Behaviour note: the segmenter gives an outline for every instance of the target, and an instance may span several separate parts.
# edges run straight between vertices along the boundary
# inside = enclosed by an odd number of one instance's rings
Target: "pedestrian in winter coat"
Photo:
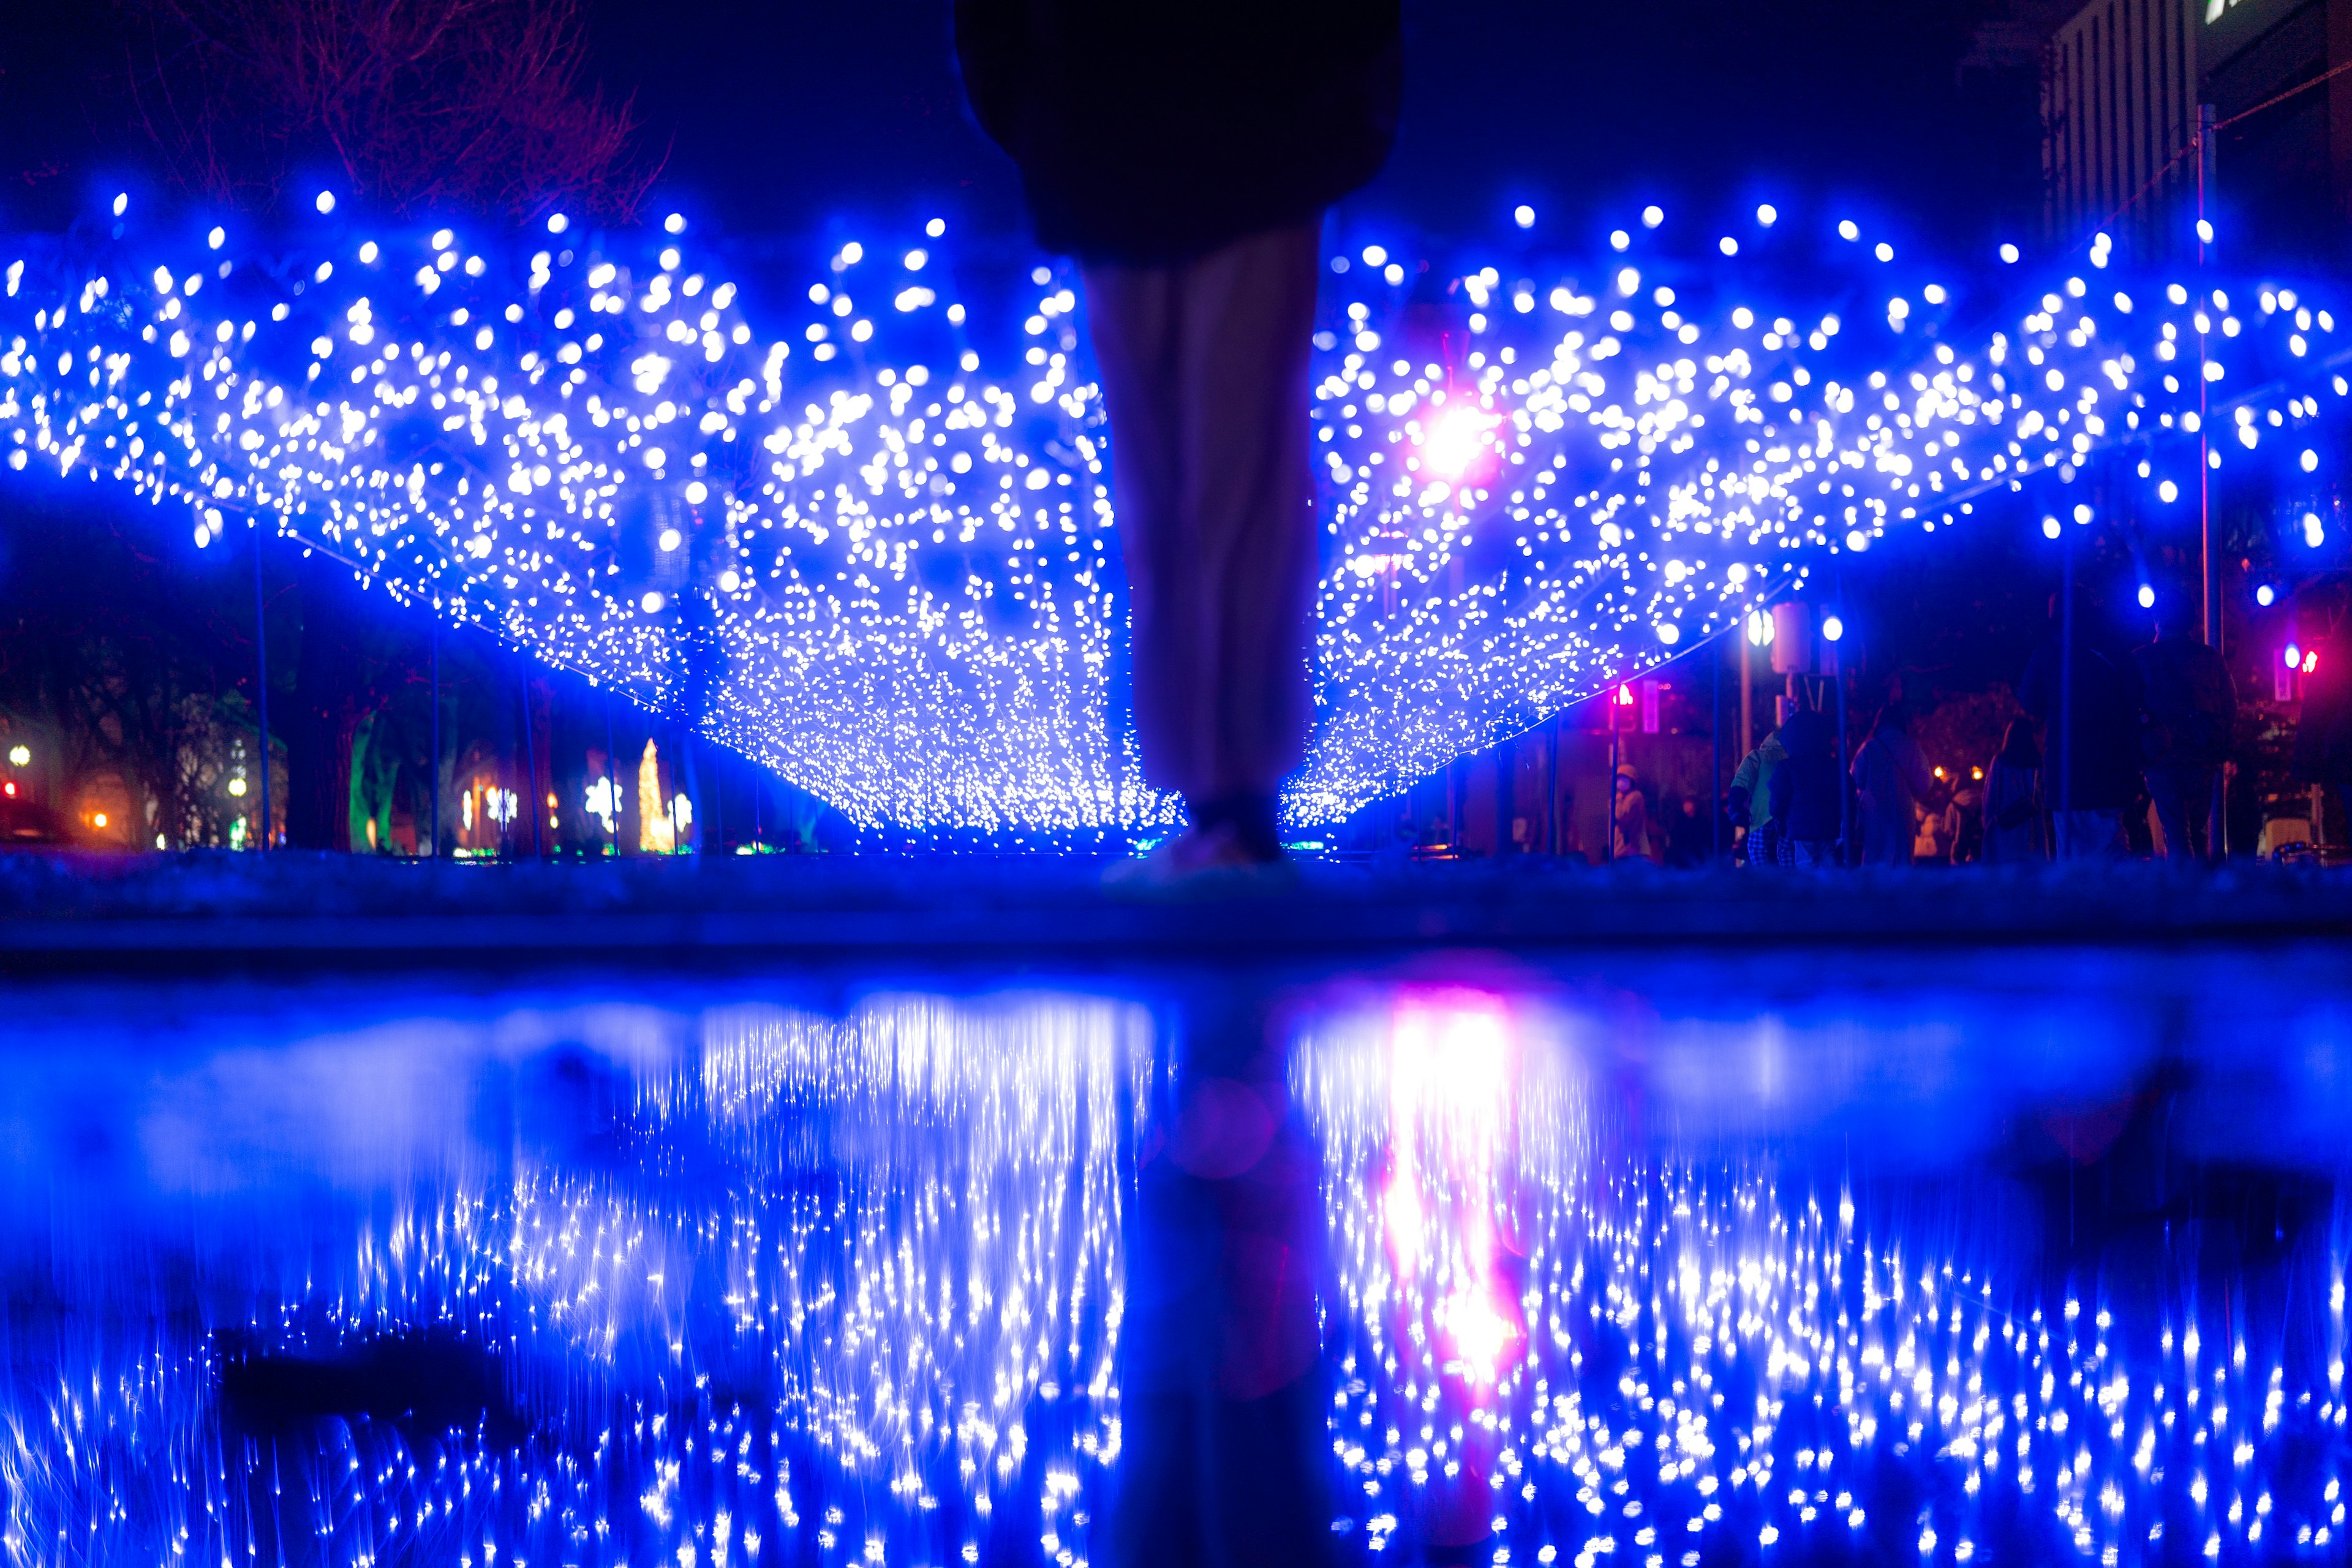
[[[1987,767],[1983,793],[1982,860],[1987,864],[2011,864],[2047,860],[2040,786],[2042,759],[2030,718],[2011,719],[2000,749]]]
[[[1685,795],[1680,797],[1669,811],[1666,835],[1665,864],[1671,868],[1690,869],[1708,865],[1714,858],[1714,823],[1707,817],[1698,797]]]
[[[2222,846],[2221,776],[2234,738],[2237,697],[2225,659],[2203,641],[2180,634],[2172,623],[2158,625],[2156,640],[2134,651],[2134,660],[2143,685],[2147,721],[2142,731],[2142,772],[2165,837],[2167,858],[2177,862],[2213,858]]]
[[[1769,782],[1772,817],[1791,847],[1792,862],[1801,868],[1826,868],[1836,863],[1838,844],[1843,835],[1843,773],[1835,722],[1813,707],[1801,677],[1789,679],[1792,710],[1777,732],[1786,758],[1773,770]]]
[[[2059,596],[2053,596],[2049,631],[2030,659],[2018,692],[2024,709],[2044,726],[2047,769],[2043,790],[2055,826],[2058,859],[2123,856],[2123,816],[2143,790],[2138,763],[2141,686],[2137,665],[2097,634],[2089,600],[2078,595],[2070,616]]]
[[[1918,802],[1932,793],[1935,780],[1919,748],[1908,732],[1908,710],[1899,702],[1890,702],[1879,713],[1870,736],[1857,751],[1851,770],[1858,797],[1864,865],[1910,866],[1916,835]]]
[[[1768,867],[1790,863],[1782,854],[1785,844],[1772,816],[1771,776],[1786,758],[1777,730],[1769,735],[1738,764],[1729,792],[1729,815],[1734,826],[1748,828],[1743,844],[1746,861],[1751,866]]]

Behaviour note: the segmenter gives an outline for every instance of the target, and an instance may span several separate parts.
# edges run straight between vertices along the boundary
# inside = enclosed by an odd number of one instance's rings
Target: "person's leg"
[[[2192,825],[2205,803],[2193,795],[2190,787],[2195,778],[2173,771],[2150,768],[2145,773],[2146,781],[2165,841],[2165,859],[2174,862],[2187,862],[2201,858]]]
[[[2055,813],[2059,859],[2096,858],[2114,857],[2121,854],[2122,814],[2120,809],[2104,810],[2073,810]]]
[[[2078,829],[2080,819],[2086,814],[2069,810],[2057,810],[2053,812],[2056,855],[2057,860],[2065,861],[2076,858],[2080,855]]]
[[[1201,581],[1201,666],[1191,673],[1191,717],[1205,767],[1202,798],[1222,805],[1251,847],[1274,854],[1272,806],[1278,784],[1303,761],[1312,714],[1312,621],[1318,552],[1308,425],[1310,343],[1318,277],[1319,225],[1307,224],[1246,237],[1194,262],[1185,269],[1181,434],[1190,569]]]
[[[1088,325],[1110,424],[1110,471],[1115,528],[1128,584],[1135,722],[1145,779],[1155,786],[1192,796],[1206,784],[1208,763],[1188,706],[1202,657],[1201,583],[1185,566],[1190,552],[1182,464],[1181,282],[1179,268],[1160,267],[1089,266],[1084,272]]]
[[[1317,552],[1307,437],[1309,340],[1318,278],[1318,226],[1306,225],[1247,237],[1179,268],[1088,268],[1089,311],[1109,415],[1115,518],[1130,584],[1136,721],[1147,781],[1186,795],[1196,829],[1224,826],[1260,856],[1275,856],[1274,791],[1302,758],[1311,711],[1309,643]]]

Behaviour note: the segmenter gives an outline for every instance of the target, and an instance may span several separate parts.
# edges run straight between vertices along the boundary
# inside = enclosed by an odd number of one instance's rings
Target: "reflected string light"
[[[1087,1536],[1091,1480],[1120,1456],[1115,1362],[1123,1311],[1119,1096],[1150,1037],[1129,1008],[1066,999],[994,1005],[882,999],[840,1019],[759,1006],[709,1015],[674,1069],[640,1016],[588,1014],[579,1024],[613,1051],[569,1060],[565,1079],[598,1086],[618,1161],[524,1132],[508,1184],[394,1184],[397,1202],[334,1214],[340,1252],[288,1261],[242,1246],[235,1226],[209,1237],[208,1264],[254,1294],[215,1302],[234,1351],[216,1352],[133,1310],[77,1314],[56,1345],[53,1385],[9,1393],[0,1440],[0,1547],[12,1563],[188,1560],[241,1567],[289,1561],[583,1561],[904,1563],[931,1568],[977,1561],[980,1542],[1035,1541],[1041,1563]],[[352,1421],[224,1440],[219,1390],[229,1363],[253,1355],[324,1357],[436,1334],[487,1347],[522,1413],[439,1428],[430,1421]],[[107,1275],[126,1307],[140,1302],[136,1268]],[[435,1150],[444,1177],[474,1159],[460,1147]]]
[[[754,321],[737,286],[698,264],[683,220],[646,238],[573,234],[473,247],[451,229],[364,237],[341,227],[310,248],[237,259],[219,228],[185,248],[131,236],[90,254],[25,240],[0,303],[0,429],[13,467],[101,480],[189,510],[198,548],[247,520],[339,557],[396,600],[481,626],[734,746],[868,826],[979,832],[1098,832],[1166,826],[1178,803],[1143,784],[1121,698],[1126,616],[1099,393],[1081,365],[1080,298],[1067,271],[1038,266],[1022,300],[966,306],[945,224],[831,255],[818,280]],[[1836,556],[1952,525],[2014,489],[2069,485],[2099,462],[2174,502],[2200,468],[2264,462],[2309,489],[2345,384],[2332,313],[2289,288],[2116,276],[2107,246],[2015,309],[2017,271],[1945,277],[1858,226],[1762,207],[1742,235],[1680,243],[1655,205],[1582,262],[1446,268],[1380,243],[1332,259],[1311,406],[1324,542],[1317,617],[1319,730],[1285,807],[1295,823],[1325,824],[1669,658],[1807,584]],[[1019,325],[1017,350],[986,369],[973,310]],[[2315,503],[2302,535],[2315,552],[2335,536]]]
[[[1785,1187],[1768,1160],[1696,1163],[1630,1152],[1593,1121],[1578,1062],[1525,1007],[1490,995],[1423,992],[1310,1041],[1295,1075],[1301,1102],[1322,1143],[1343,1363],[1330,1426],[1344,1512],[1333,1528],[1382,1554],[1412,1521],[1493,1563],[1630,1561],[1682,1567],[1760,1550],[1844,1558],[1902,1537],[1945,1562],[2031,1543],[2098,1562],[2343,1549],[2344,1258],[2284,1331],[2258,1336],[2185,1278],[2165,1283],[2161,1307],[2124,1325],[2099,1296],[1974,1268],[1949,1248],[1873,1228],[1846,1191],[1822,1195]],[[1472,1366],[1474,1342],[1447,1331],[1443,1308],[1473,1275],[1504,1285],[1524,1331],[1494,1367]],[[1507,1233],[1510,1245],[1482,1255],[1475,1237]],[[1874,1518],[1889,1497],[1905,1500],[1904,1517]],[[1383,1178],[1390,1193],[1375,1208],[1360,1194]],[[1442,1209],[1445,1247],[1424,1240]]]
[[[0,1550],[11,1563],[323,1561],[952,1563],[1086,1562],[1121,1453],[1127,1202],[1158,1065],[1146,1009],[1051,994],[982,1002],[881,995],[836,1017],[745,1004],[680,1021],[637,1005],[509,1014],[467,1033],[452,1020],[254,1053],[249,1022],[148,1107],[146,1162],[175,1159],[204,1203],[193,1227],[181,1192],[125,1206],[51,1169],[47,1247],[12,1251],[12,1309],[45,1326],[0,1405]],[[1980,1553],[2037,1560],[2343,1554],[2345,1257],[2321,1212],[2298,1235],[2320,1240],[2264,1312],[2200,1285],[2198,1263],[2073,1282],[1972,1256],[1946,1217],[1794,1180],[1769,1147],[1712,1156],[1654,1149],[1601,1106],[1576,1037],[1617,1013],[1553,1017],[1528,1000],[1416,986],[1310,1026],[1291,1080],[1319,1151],[1334,1291],[1325,1299],[1335,1538],[1372,1562],[1441,1531],[1495,1564],[1709,1560]],[[329,1420],[254,1442],[222,1411],[225,1373],[252,1355],[320,1355],[430,1335],[482,1348],[513,1412]],[[332,1182],[330,1161],[405,1106],[422,1121]],[[37,1278],[71,1258],[73,1295]],[[294,1169],[313,1200],[286,1202]]]

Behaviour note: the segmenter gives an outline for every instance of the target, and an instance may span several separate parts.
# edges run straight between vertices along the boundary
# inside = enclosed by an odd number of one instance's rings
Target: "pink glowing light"
[[[1521,1329],[1500,1303],[1512,1295],[1500,1281],[1496,1225],[1501,1160],[1516,1119],[1516,1065],[1509,1019],[1493,997],[1449,991],[1415,996],[1401,1006],[1393,1020],[1390,1068],[1390,1177],[1382,1203],[1387,1246],[1401,1284],[1427,1302],[1450,1370],[1476,1384],[1491,1384]]]
[[[1449,480],[1458,481],[1489,456],[1488,434],[1499,423],[1496,416],[1466,405],[1458,405],[1439,416],[1431,427],[1423,446],[1423,463],[1427,469]]]

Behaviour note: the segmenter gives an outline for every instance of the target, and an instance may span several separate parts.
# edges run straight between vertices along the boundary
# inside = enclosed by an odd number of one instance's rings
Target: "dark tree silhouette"
[[[530,218],[563,205],[595,216],[628,219],[654,174],[634,156],[636,124],[630,101],[610,102],[588,79],[583,0],[119,0],[127,12],[133,125],[152,142],[171,177],[192,193],[252,208],[273,205],[296,176],[328,165],[340,170],[351,193],[400,214],[461,208]]]
[[[469,210],[526,219],[562,206],[584,216],[628,220],[654,173],[634,155],[636,124],[629,101],[611,103],[588,79],[583,0],[118,0],[125,17],[133,130],[151,142],[166,174],[185,190],[225,204],[261,210],[308,193],[300,177],[337,170],[347,194],[398,215]],[[354,746],[396,694],[419,679],[415,647],[387,656],[341,564],[307,557],[295,564],[301,626],[293,692],[281,722],[291,780],[284,808],[288,841],[300,848],[352,849]]]

